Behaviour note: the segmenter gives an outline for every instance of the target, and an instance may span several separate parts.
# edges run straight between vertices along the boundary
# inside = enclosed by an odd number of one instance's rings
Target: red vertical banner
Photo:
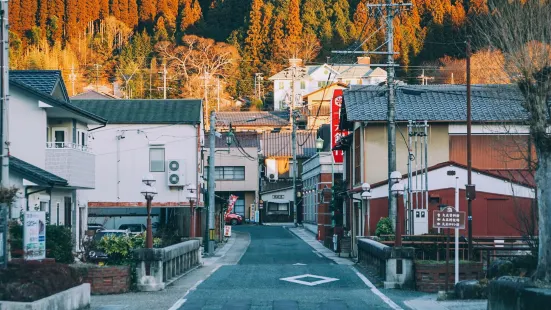
[[[331,144],[332,150],[341,138],[346,136],[349,132],[339,130],[340,118],[340,113],[343,102],[343,89],[336,89],[334,92],[331,105]],[[333,158],[335,163],[343,163],[343,156],[344,154],[342,150],[333,151]]]

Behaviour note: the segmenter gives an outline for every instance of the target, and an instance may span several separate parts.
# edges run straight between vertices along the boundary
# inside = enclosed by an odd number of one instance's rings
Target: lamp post
[[[315,142],[316,150],[317,148],[318,154],[323,149],[324,141],[321,137],[318,137]]]
[[[362,192],[361,197],[366,203],[367,223],[367,229],[369,236],[370,234],[370,200],[372,196],[371,191],[370,184],[366,182],[362,184]]]
[[[191,225],[190,237],[195,237],[195,214],[194,203],[195,203],[197,199],[195,191],[196,191],[196,187],[193,184],[188,187],[188,195],[187,195],[190,205],[190,215]]]
[[[405,189],[404,184],[400,182],[402,177],[401,173],[397,171],[393,171],[390,176],[392,186],[391,189],[391,193],[396,197],[395,201],[396,205],[395,207],[396,212],[395,217],[395,247],[399,247],[402,245],[401,234],[401,229],[399,216],[398,201],[398,197],[404,194]]]
[[[150,249],[153,248],[152,226],[151,219],[151,203],[154,197],[158,193],[154,186],[155,180],[151,174],[147,174],[142,178],[142,182],[144,185],[141,191],[141,193],[145,198],[147,202],[147,220],[146,243],[146,248]]]

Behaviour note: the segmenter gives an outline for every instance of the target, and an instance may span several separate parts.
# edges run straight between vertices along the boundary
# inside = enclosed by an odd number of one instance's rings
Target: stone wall
[[[131,283],[130,272],[130,266],[100,266],[87,264],[85,265],[73,265],[71,267],[76,269],[82,277],[82,283],[89,283],[91,287],[91,291],[92,295],[117,294],[129,292]]]
[[[423,263],[416,261],[414,265],[415,271],[415,285],[417,291],[432,293],[445,290],[446,272],[446,264],[441,262],[435,263]],[[459,276],[460,280],[476,280],[484,278],[483,264],[478,262],[474,262],[472,263],[461,263],[459,267]],[[449,268],[448,289],[453,291],[454,287],[455,278],[454,269],[454,262],[450,260]]]

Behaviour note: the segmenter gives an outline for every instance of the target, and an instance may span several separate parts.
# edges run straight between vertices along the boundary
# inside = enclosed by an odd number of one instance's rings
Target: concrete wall
[[[95,156],[94,154],[77,149],[69,148],[50,148],[46,150],[46,169],[51,172],[67,180],[71,186],[94,189],[95,185]]]
[[[386,180],[388,177],[388,160],[387,131],[386,125],[376,124],[368,124],[364,129],[363,164],[363,178],[365,182],[374,183]],[[449,161],[449,145],[448,124],[432,124],[429,130],[428,145],[428,155],[429,167],[439,163]],[[396,131],[397,169],[403,174],[407,173],[408,150],[406,145],[399,130]],[[404,124],[399,124],[400,129],[407,141],[407,126]]]
[[[10,100],[8,112],[8,116],[12,121],[9,122],[9,126],[10,154],[33,165],[45,169],[46,156],[44,151],[46,143],[47,118],[45,109],[39,107],[39,100],[23,92],[15,87],[10,88]]]
[[[99,202],[105,205],[112,203],[123,202],[128,203],[143,202],[144,198],[140,191],[142,187],[142,177],[150,171],[149,148],[154,147],[165,147],[165,161],[173,159],[181,159],[185,161],[184,175],[185,183],[194,183],[198,189],[198,162],[199,150],[197,144],[197,129],[191,125],[129,125],[111,124],[104,128],[92,132],[88,143],[96,155],[96,186],[94,190],[88,191],[86,195],[89,202]],[[154,203],[173,202],[187,204],[187,190],[180,190],[168,187],[166,163],[165,164],[165,172],[150,172],[156,180],[155,186],[158,192],[154,199]],[[124,129],[124,139],[118,140],[117,135],[123,134]]]

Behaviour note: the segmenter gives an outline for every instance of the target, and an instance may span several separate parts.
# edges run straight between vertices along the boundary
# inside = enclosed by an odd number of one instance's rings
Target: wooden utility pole
[[[468,36],[466,46],[466,55],[467,57],[466,62],[466,66],[467,108],[467,161],[468,181],[467,187],[468,215],[468,252],[469,260],[473,260],[472,237],[472,201],[474,198],[475,187],[472,183],[472,144],[471,137],[472,133],[471,130],[472,124],[471,113],[472,115],[471,106],[471,51],[470,38]]]
[[[74,63],[71,67],[71,73],[69,75],[69,81],[71,82],[72,90],[72,94],[74,97],[75,93],[75,90],[76,74],[74,70]]]
[[[204,68],[203,77],[200,78],[204,80],[204,95],[203,100],[204,98],[204,111],[205,127],[208,128],[209,126],[209,114],[208,95],[208,87],[209,73],[206,68]]]

